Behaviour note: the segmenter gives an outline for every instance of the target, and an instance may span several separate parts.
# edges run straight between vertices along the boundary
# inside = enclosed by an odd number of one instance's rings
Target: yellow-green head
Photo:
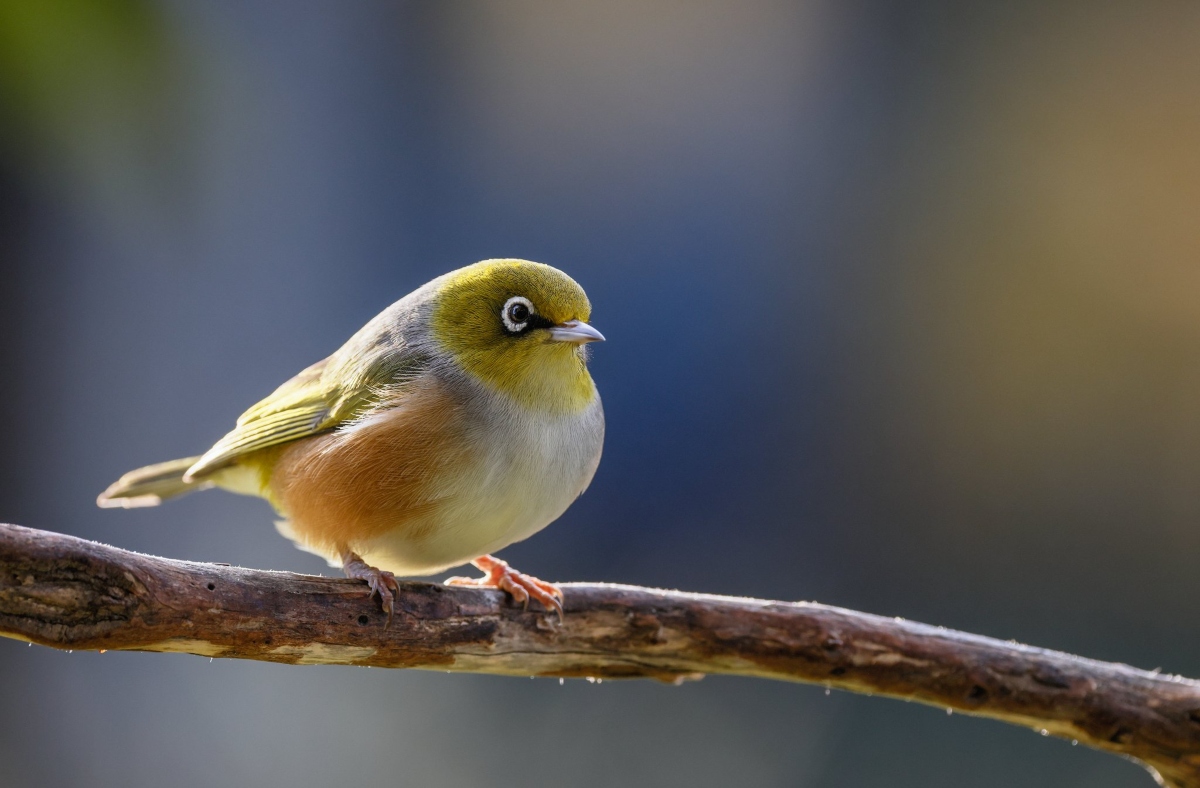
[[[548,265],[514,259],[486,260],[447,275],[434,296],[431,323],[431,336],[463,369],[493,389],[508,395],[526,407],[558,413],[575,413],[586,407],[595,399],[595,387],[586,368],[585,343],[604,340],[602,335],[587,323],[592,308],[582,288],[566,274]]]

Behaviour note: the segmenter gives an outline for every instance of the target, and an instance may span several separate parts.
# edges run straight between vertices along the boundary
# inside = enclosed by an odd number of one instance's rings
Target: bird
[[[179,495],[213,487],[266,499],[278,513],[277,529],[302,549],[319,555],[353,579],[364,580],[390,622],[399,590],[397,576],[428,576],[471,562],[484,577],[450,577],[448,584],[502,589],[527,608],[531,598],[562,618],[563,591],[553,584],[519,572],[492,554],[541,530],[559,517],[590,484],[601,458],[605,424],[602,402],[588,368],[589,344],[605,339],[590,323],[592,307],[582,287],[556,267],[520,259],[489,259],[441,275],[387,307],[328,357],[306,368],[240,415],[234,428],[202,454],[143,467],[124,474],[97,497],[103,508],[152,506]]]

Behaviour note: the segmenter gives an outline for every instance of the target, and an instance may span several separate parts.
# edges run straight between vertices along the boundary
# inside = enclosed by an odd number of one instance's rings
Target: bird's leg
[[[342,553],[343,570],[348,578],[365,581],[369,585],[371,597],[378,596],[383,610],[387,615],[387,621],[384,628],[390,625],[393,613],[395,596],[399,593],[398,584],[393,573],[386,571],[380,570],[367,564],[361,557],[352,551],[347,550]]]
[[[498,588],[510,594],[516,602],[520,603],[527,609],[530,598],[539,602],[548,610],[554,610],[561,620],[563,616],[563,594],[560,588],[553,584],[519,572],[513,569],[504,561],[488,554],[472,561],[472,565],[486,573],[483,578],[452,577],[446,580],[446,585]]]

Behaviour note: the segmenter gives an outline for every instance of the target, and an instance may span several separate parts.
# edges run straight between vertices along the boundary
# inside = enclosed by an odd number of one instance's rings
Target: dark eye
[[[529,320],[535,312],[529,300],[521,296],[515,296],[507,300],[501,311],[501,317],[506,329],[510,332],[517,333],[526,328]]]

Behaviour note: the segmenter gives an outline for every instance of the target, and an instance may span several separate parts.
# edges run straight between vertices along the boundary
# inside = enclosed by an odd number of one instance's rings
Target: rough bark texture
[[[391,627],[361,582],[178,561],[142,555],[64,535],[0,524],[0,634],[56,648],[177,652],[298,664],[347,664],[517,675],[680,680],[716,673],[815,683],[855,692],[893,696],[1017,724],[1140,760],[1166,785],[1200,788],[1200,682],[940,628],[811,603],[785,603],[602,584],[564,584],[566,619],[512,607],[500,592],[403,582]]]

